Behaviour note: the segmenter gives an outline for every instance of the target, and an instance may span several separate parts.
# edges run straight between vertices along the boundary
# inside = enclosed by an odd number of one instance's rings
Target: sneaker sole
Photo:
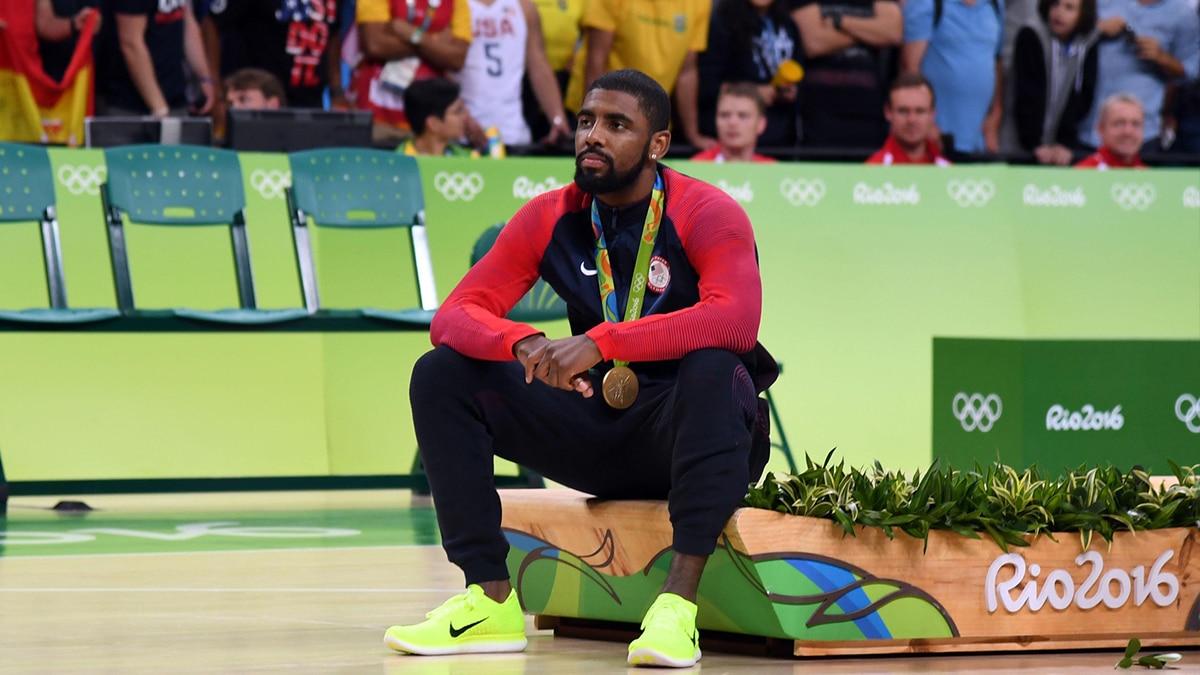
[[[630,650],[627,663],[634,666],[661,666],[683,668],[694,666],[701,657],[701,653],[698,649],[691,659],[681,659],[672,657],[653,649],[644,647]]]
[[[435,647],[411,644],[391,636],[385,636],[385,645],[398,652],[420,655],[436,656],[469,653],[504,653],[524,651],[527,645],[527,640],[523,635],[519,638],[503,639],[478,639],[473,641],[467,640],[450,645]]]

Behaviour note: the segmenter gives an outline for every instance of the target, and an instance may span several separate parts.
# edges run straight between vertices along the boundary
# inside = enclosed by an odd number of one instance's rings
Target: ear
[[[756,137],[760,136],[765,130],[767,126],[768,121],[765,116],[759,115],[756,132]]]
[[[279,98],[273,96],[266,99],[265,105],[267,109],[277,109],[281,107]]]
[[[649,154],[655,159],[660,159],[665,157],[670,145],[671,135],[670,131],[661,131],[655,133],[651,136],[651,140],[649,150]]]
[[[893,115],[892,108],[890,103],[885,103],[884,110],[884,115],[887,122],[892,123],[893,119]]]

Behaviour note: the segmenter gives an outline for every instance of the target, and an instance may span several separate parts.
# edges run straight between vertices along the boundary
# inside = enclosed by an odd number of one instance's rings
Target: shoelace
[[[678,630],[681,623],[687,623],[690,619],[689,614],[677,605],[672,603],[661,603],[654,607],[645,618],[642,630],[650,627],[673,630]]]
[[[467,592],[454,596],[449,599],[441,606],[434,609],[427,613],[426,617],[430,619],[442,617],[450,613],[455,612],[463,608],[474,609],[477,605],[478,598],[476,594],[469,590]]]

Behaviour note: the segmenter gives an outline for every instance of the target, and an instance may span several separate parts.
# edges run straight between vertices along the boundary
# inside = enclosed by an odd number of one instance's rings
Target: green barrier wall
[[[850,463],[881,462],[902,468],[923,466],[931,460],[932,337],[1199,339],[1200,335],[1200,171],[1091,172],[982,165],[943,170],[818,164],[723,165],[676,162],[675,167],[720,185],[744,205],[756,227],[765,287],[765,311],[761,339],[786,367],[774,391],[794,450],[821,455],[833,447]],[[11,481],[271,476],[382,475],[408,473],[415,447],[407,403],[408,370],[429,343],[423,334],[251,335],[112,335],[0,333],[0,450]],[[539,192],[568,183],[574,169],[569,159],[472,160],[434,158],[421,160],[439,294],[444,297],[466,269],[473,238]],[[228,307],[236,298],[225,232],[199,229],[182,233],[130,227],[129,245],[139,306]],[[53,150],[69,297],[73,306],[115,306],[97,187],[105,174],[101,151]],[[321,232],[315,244],[321,262],[323,299],[328,306],[412,306],[406,252],[400,234]],[[301,303],[283,197],[288,165],[283,155],[244,154],[249,233],[261,307],[295,307]],[[0,228],[0,306],[42,305],[37,233],[33,225]],[[551,334],[566,334],[561,324],[546,327]]]

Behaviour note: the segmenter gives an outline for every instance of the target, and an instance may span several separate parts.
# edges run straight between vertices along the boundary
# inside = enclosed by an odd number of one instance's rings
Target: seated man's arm
[[[856,40],[866,45],[881,48],[901,45],[903,38],[903,22],[899,4],[890,0],[876,0],[873,5],[874,15],[870,17],[861,17],[853,15],[844,15],[841,20],[842,30]]]

